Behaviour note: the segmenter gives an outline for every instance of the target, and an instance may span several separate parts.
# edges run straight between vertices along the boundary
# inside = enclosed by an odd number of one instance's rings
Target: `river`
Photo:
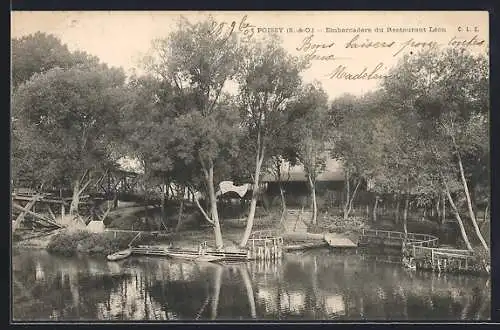
[[[14,249],[12,259],[12,312],[14,321],[125,320],[316,320],[488,320],[490,316],[490,278],[469,275],[439,274],[404,269],[391,258],[361,251],[353,252],[335,252],[325,249],[288,254],[278,263],[255,262],[227,265],[175,261],[163,258],[133,257],[120,262],[107,262],[103,257],[59,257],[40,250]]]

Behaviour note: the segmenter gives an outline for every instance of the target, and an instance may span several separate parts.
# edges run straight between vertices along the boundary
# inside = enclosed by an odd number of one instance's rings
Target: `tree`
[[[150,75],[139,77],[131,77],[128,86],[127,100],[122,123],[122,130],[127,134],[123,142],[128,148],[131,155],[141,161],[145,166],[145,173],[149,184],[161,185],[161,198],[162,220],[166,227],[166,201],[170,184],[173,180],[172,176],[174,163],[174,155],[169,148],[172,143],[172,131],[177,128],[172,124],[178,112],[178,103],[173,93],[173,89],[169,83],[160,80]]]
[[[348,219],[349,215],[352,210],[352,205],[361,184],[371,179],[376,171],[377,152],[376,150],[379,146],[373,143],[373,130],[376,122],[375,118],[377,113],[374,109],[374,99],[380,97],[376,94],[372,95],[369,94],[363,97],[357,97],[350,95],[344,95],[333,101],[330,111],[331,122],[333,123],[333,146],[331,150],[332,156],[341,161],[344,170],[345,178],[345,194],[343,212],[344,219]],[[355,189],[351,189],[353,185]]]
[[[295,166],[298,162],[296,151],[291,147],[284,147],[279,145],[280,141],[286,141],[290,144],[292,140],[291,138],[287,138],[283,140],[280,139],[276,140],[277,144],[273,150],[272,155],[270,158],[270,163],[267,167],[268,171],[274,178],[278,184],[280,192],[281,205],[282,209],[280,220],[280,224],[284,219],[287,211],[285,194],[284,183],[290,179],[290,167]],[[283,130],[283,132],[292,132],[289,130]],[[287,169],[285,166],[286,162],[288,163]],[[284,169],[287,173],[282,173]]]
[[[488,251],[488,247],[478,227],[469,187],[472,176],[465,171],[466,168],[477,168],[477,163],[483,163],[488,157],[486,142],[488,102],[488,70],[487,61],[483,55],[473,55],[462,49],[433,50],[420,53],[416,56],[403,58],[391,73],[390,78],[385,80],[383,86],[389,96],[403,101],[403,107],[418,129],[418,137],[424,144],[424,148],[429,154],[428,159],[439,160],[438,173],[452,207],[457,214],[459,206],[451,200],[450,187],[454,186],[449,182],[458,179],[461,184],[469,217],[483,248]],[[464,165],[463,155],[467,155],[468,165]]]
[[[311,223],[316,225],[317,215],[316,188],[316,180],[319,174],[325,170],[328,153],[328,149],[330,138],[331,126],[329,122],[328,103],[328,96],[319,85],[309,84],[305,87],[297,101],[291,106],[293,114],[292,118],[294,125],[290,128],[294,135],[294,141],[296,145],[297,156],[304,167],[305,175],[306,175],[311,193],[312,213]]]
[[[215,193],[214,170],[231,151],[237,140],[233,138],[237,132],[237,118],[231,110],[231,100],[223,91],[229,80],[235,75],[238,65],[238,49],[235,35],[226,36],[217,33],[214,29],[216,23],[211,17],[206,20],[195,24],[183,21],[179,24],[179,28],[167,38],[156,40],[154,46],[154,54],[149,58],[148,70],[157,77],[169,82],[173,87],[175,95],[181,99],[181,104],[179,108],[183,110],[175,119],[173,123],[177,128],[174,143],[176,152],[187,162],[198,162],[206,185],[206,194],[210,202],[210,215],[197,203],[206,220],[210,222],[214,228],[216,247],[222,250],[223,244]],[[183,150],[182,154],[179,148]]]
[[[252,230],[259,188],[259,181],[263,164],[266,164],[269,156],[269,146],[280,129],[286,117],[285,112],[287,108],[287,103],[297,95],[301,82],[300,73],[305,67],[305,63],[292,57],[285,51],[275,36],[269,40],[249,42],[244,50],[244,59],[241,71],[237,78],[239,86],[238,98],[242,122],[247,131],[248,140],[251,144],[255,155],[255,171],[253,177],[253,183],[252,196],[246,228],[240,243],[241,248],[246,245]]]
[[[116,124],[119,120],[125,75],[122,70],[101,66],[90,69],[74,67],[67,69],[55,68],[43,73],[34,75],[17,89],[13,96],[13,111],[16,116],[16,129],[18,138],[28,132],[22,145],[24,147],[22,163],[38,166],[27,169],[35,177],[40,170],[44,175],[43,180],[48,183],[61,182],[72,185],[73,193],[69,214],[77,214],[80,194],[96,179],[104,169],[113,163],[111,146],[113,141],[120,140],[120,131]]]
[[[26,36],[12,39],[11,49],[12,67],[12,86],[15,88],[24,82],[30,79],[33,74],[45,72],[51,69],[58,67],[65,69],[79,65],[88,66],[96,66],[99,62],[98,58],[79,51],[74,52],[70,52],[67,46],[62,43],[59,38],[53,35],[39,32]]]

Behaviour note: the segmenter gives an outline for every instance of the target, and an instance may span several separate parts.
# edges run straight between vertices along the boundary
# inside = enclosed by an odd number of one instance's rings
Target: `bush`
[[[47,249],[50,252],[68,256],[73,255],[78,252],[92,254],[104,254],[106,255],[126,248],[134,235],[129,233],[117,235],[116,239],[112,233],[91,233],[82,230],[74,232],[66,232],[60,233],[54,236],[49,243]]]
[[[349,231],[358,231],[364,228],[369,228],[369,226],[366,219],[362,217],[357,217],[353,216],[345,220],[340,216],[326,216],[318,215],[317,222],[317,226],[312,226],[308,229],[312,232],[316,232],[320,233],[325,231],[333,233],[341,233]]]

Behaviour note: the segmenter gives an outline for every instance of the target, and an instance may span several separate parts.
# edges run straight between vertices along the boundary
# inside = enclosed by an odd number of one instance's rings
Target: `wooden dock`
[[[169,247],[165,246],[144,245],[140,245],[132,248],[131,247],[132,255],[161,256],[168,257],[172,253],[180,254],[183,253],[187,255],[197,255],[201,252],[197,250],[189,250]],[[206,255],[222,258],[219,260],[230,261],[235,261],[248,260],[249,258],[248,253],[244,251],[238,252],[212,251],[208,250],[203,253]]]
[[[357,248],[357,244],[356,244],[349,239],[349,238],[329,233],[325,233],[327,234],[324,234],[324,239],[326,242],[330,247],[341,248]]]
[[[477,262],[475,254],[473,251],[458,249],[439,247],[439,239],[433,235],[416,233],[405,233],[393,231],[389,231],[368,229],[363,229],[360,244],[370,246],[394,246],[401,247],[402,251],[402,261],[405,266],[415,269],[425,269],[440,272],[475,272],[473,264]]]

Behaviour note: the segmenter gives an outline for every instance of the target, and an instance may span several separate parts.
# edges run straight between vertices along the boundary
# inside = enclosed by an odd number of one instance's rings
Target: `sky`
[[[319,81],[331,99],[346,93],[360,95],[377,88],[381,77],[406,53],[412,54],[429,47],[466,47],[472,52],[487,52],[489,46],[488,13],[478,11],[434,12],[418,11],[413,12],[365,11],[312,11],[260,12],[256,11],[242,12],[234,11],[228,12],[214,11],[208,12],[93,11],[68,12],[59,11],[55,12],[11,12],[11,37],[16,38],[39,31],[54,34],[72,50],[82,50],[99,57],[101,61],[113,66],[121,66],[128,72],[139,67],[140,60],[148,53],[153,39],[167,36],[175,27],[181,15],[193,22],[211,14],[219,23],[225,23],[221,33],[229,33],[234,21],[234,33],[245,33],[253,38],[259,38],[273,32],[281,35],[284,48],[292,55],[317,55],[309,69],[302,74],[305,82]]]

